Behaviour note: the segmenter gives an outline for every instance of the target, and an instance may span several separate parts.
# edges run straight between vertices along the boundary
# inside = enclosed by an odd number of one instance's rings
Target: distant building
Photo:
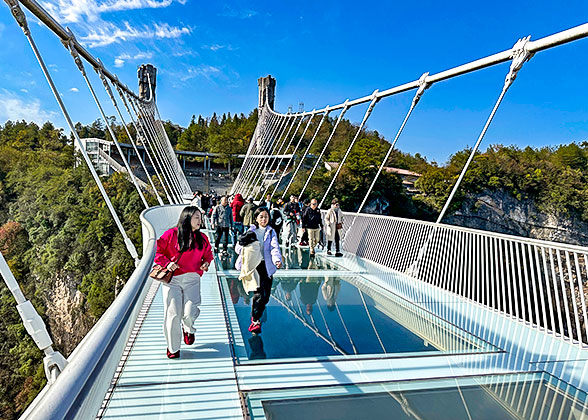
[[[403,187],[406,189],[407,194],[412,195],[416,194],[421,192],[415,187],[415,181],[423,175],[409,170],[397,168],[389,167],[384,167],[384,170],[388,173],[392,173],[397,174],[401,178]],[[325,168],[329,171],[338,169],[339,164],[338,162],[325,162]]]
[[[110,175],[111,167],[108,161],[105,157],[100,155],[100,150],[110,157],[112,144],[114,143],[106,140],[95,138],[82,138],[81,141],[90,159],[99,175]],[[78,146],[76,141],[75,146],[76,150],[79,150]]]

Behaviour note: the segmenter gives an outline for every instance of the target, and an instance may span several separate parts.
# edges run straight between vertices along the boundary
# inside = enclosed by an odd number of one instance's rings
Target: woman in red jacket
[[[180,350],[182,335],[185,343],[189,345],[193,344],[195,339],[193,325],[200,312],[199,307],[201,301],[200,278],[207,269],[213,259],[213,255],[209,240],[200,230],[202,222],[202,216],[198,207],[190,206],[183,209],[177,226],[166,231],[157,241],[157,249],[154,262],[175,272],[169,284],[162,283],[162,287],[164,306],[164,332],[167,344],[167,358],[176,358],[180,357]]]

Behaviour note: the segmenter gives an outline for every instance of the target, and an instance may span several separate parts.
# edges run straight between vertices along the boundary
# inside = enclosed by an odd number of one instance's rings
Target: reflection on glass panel
[[[274,276],[271,298],[261,319],[263,334],[252,345],[248,328],[251,318],[251,301],[254,293],[246,293],[239,278],[229,276],[224,279],[226,294],[230,299],[235,316],[231,323],[234,335],[243,337],[244,352],[236,351],[241,360],[265,358],[272,359],[336,356],[352,356],[370,354],[469,352],[495,350],[492,346],[461,330],[411,303],[392,294],[379,291],[359,277],[341,278],[330,276],[282,277]]]
[[[532,374],[489,376],[484,377],[410,381],[391,384],[374,384],[363,386],[346,386],[314,388],[310,391],[301,389],[278,392],[253,393],[249,397],[253,420],[268,419],[275,420],[301,418],[306,420],[329,419],[347,420],[363,418],[413,420],[515,420],[584,419],[588,416],[586,394],[546,374]]]

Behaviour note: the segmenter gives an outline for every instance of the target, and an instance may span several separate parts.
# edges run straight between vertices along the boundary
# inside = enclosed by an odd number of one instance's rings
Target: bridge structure
[[[215,264],[201,278],[202,296],[195,345],[183,348],[180,360],[167,360],[162,329],[163,305],[160,284],[149,279],[157,238],[175,223],[192,194],[162,124],[155,98],[155,67],[146,64],[139,69],[139,94],[134,93],[85,49],[34,0],[5,0],[28,40],[71,131],[136,264],[136,269],[110,307],[67,359],[55,349],[42,319],[22,292],[0,253],[0,272],[14,296],[25,327],[45,356],[46,386],[23,414],[22,419],[192,418],[219,419],[368,418],[441,419],[588,419],[588,312],[586,303],[588,248],[452,226],[441,222],[507,91],[532,55],[588,37],[588,23],[534,41],[525,37],[506,50],[436,74],[425,73],[411,82],[310,112],[280,113],[274,110],[275,80],[268,76],[259,80],[259,121],[232,191],[258,198],[284,196],[291,192],[303,197],[342,119],[350,108],[368,103],[363,119],[319,203],[322,208],[369,116],[380,101],[403,92],[414,91],[414,98],[357,212],[343,214],[343,258],[320,253],[313,258],[303,248],[282,248],[285,268],[276,274],[261,335],[247,333],[249,294],[244,291],[234,267],[235,253],[215,256]],[[494,106],[436,223],[361,213],[379,175],[425,91],[444,80],[505,62],[511,63]],[[137,139],[126,132],[139,159],[137,143],[142,143],[154,173],[147,184],[138,182],[126,160],[125,167],[146,208],[141,215],[143,242],[141,259],[125,232],[75,130],[66,107],[44,63],[21,5],[49,27],[62,41],[87,84],[101,116],[108,121],[86,73],[85,62],[98,74],[120,120],[134,124]],[[290,191],[326,118],[335,111],[339,114],[300,191]],[[304,151],[300,147],[314,119],[318,123]],[[159,205],[150,208],[144,196],[146,189],[157,197]],[[112,127],[108,127],[116,147],[120,148]]]

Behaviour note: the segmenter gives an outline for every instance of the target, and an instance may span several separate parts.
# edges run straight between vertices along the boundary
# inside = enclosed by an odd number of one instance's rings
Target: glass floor
[[[321,387],[276,391],[254,392],[249,394],[248,400],[252,420],[285,420],[294,419],[319,420],[393,419],[398,420],[509,420],[588,419],[586,394],[545,373],[469,377],[363,385]]]
[[[271,298],[262,317],[262,335],[252,335],[248,330],[251,318],[251,294],[246,294],[237,276],[224,276],[221,280],[231,328],[235,353],[241,364],[265,358],[283,362],[304,358],[323,359],[336,359],[369,355],[380,358],[382,354],[397,356],[498,351],[496,348],[405,300],[371,285],[360,276],[338,277],[316,276],[274,277]]]
[[[320,253],[313,258],[310,257],[310,251],[308,247],[303,248],[293,247],[289,249],[281,247],[284,266],[283,269],[290,270],[336,270],[340,271],[345,269],[335,263],[322,256]],[[215,259],[218,269],[226,271],[231,270],[235,270],[235,264],[237,256],[232,246],[229,246],[226,255],[216,254]],[[221,249],[223,249],[221,242]]]

